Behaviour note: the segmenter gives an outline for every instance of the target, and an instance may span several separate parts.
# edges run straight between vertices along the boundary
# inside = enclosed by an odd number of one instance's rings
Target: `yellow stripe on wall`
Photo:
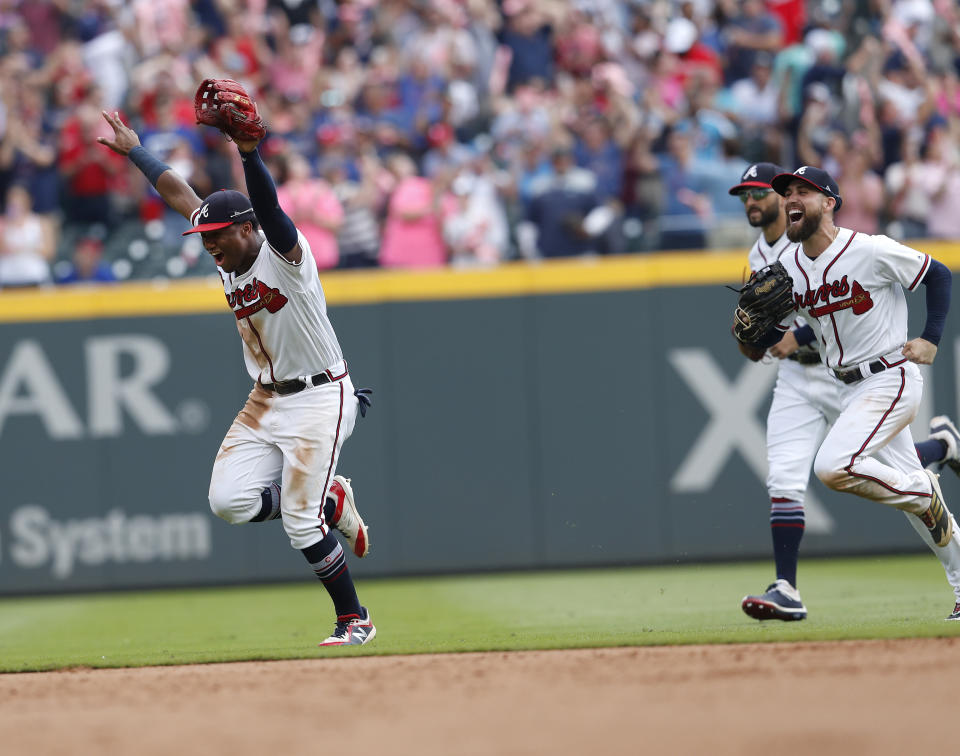
[[[746,274],[746,250],[715,252],[663,253],[608,257],[508,263],[489,269],[467,269],[332,271],[320,275],[330,306],[373,304],[384,302],[451,300],[648,289],[661,287],[740,283]],[[219,276],[205,279],[70,286],[25,290],[0,290],[0,323],[197,314],[226,311],[227,307]],[[955,270],[960,269],[960,243],[923,242],[911,244]]]

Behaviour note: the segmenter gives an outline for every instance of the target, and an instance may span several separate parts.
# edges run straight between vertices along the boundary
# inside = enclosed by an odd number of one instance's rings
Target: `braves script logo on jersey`
[[[835,281],[831,284],[824,284],[815,290],[808,290],[802,295],[794,293],[795,309],[809,308],[810,315],[820,317],[840,310],[851,309],[854,315],[860,315],[873,308],[873,302],[869,291],[865,290],[856,280],[850,285],[847,280],[847,276],[843,276],[839,281]],[[829,297],[845,297],[849,294],[849,297],[830,302]],[[824,303],[818,306],[818,302]]]
[[[277,312],[288,302],[287,297],[280,293],[279,289],[270,287],[255,278],[250,283],[226,296],[229,306],[233,309],[238,320],[248,317],[265,308],[272,314]]]

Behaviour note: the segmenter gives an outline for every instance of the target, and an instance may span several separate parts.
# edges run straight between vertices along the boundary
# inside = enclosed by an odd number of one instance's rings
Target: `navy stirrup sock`
[[[805,517],[803,505],[799,502],[783,498],[771,498],[770,522],[776,572],[777,578],[787,580],[793,587],[797,588],[797,569],[799,548],[805,529]]]
[[[342,547],[331,531],[321,541],[301,550],[319,580],[323,583],[333,602],[338,617],[354,614],[358,616],[364,616],[346,561]]]

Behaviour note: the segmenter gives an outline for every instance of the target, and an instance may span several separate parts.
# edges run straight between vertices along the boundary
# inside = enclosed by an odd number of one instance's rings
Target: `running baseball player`
[[[918,530],[943,563],[951,584],[957,585],[954,554],[960,545],[956,525],[944,502],[936,475],[924,469],[908,428],[918,410],[923,382],[916,364],[930,364],[934,359],[949,305],[951,274],[940,262],[882,236],[870,236],[834,226],[833,215],[842,202],[836,182],[823,170],[805,165],[792,173],[781,173],[769,180],[772,188],[783,197],[788,245],[778,257],[793,280],[794,309],[807,319],[837,391],[839,412],[818,447],[813,471],[829,488],[856,494],[901,509],[922,525]],[[807,334],[786,333],[796,330],[797,315],[792,313],[758,342],[780,358],[796,350],[793,342],[813,343]],[[921,337],[907,341],[907,311],[903,287],[913,290],[922,282],[927,288],[928,318]],[[751,599],[806,615],[794,585],[782,585],[778,567],[778,580],[764,596],[744,599],[745,612]],[[930,439],[950,455],[950,438]],[[775,428],[770,477],[775,481],[774,464],[778,447]],[[787,381],[778,379],[774,406],[783,407],[776,394]],[[755,610],[771,617],[768,604]],[[960,619],[959,601],[950,619]]]
[[[779,359],[777,380],[767,419],[768,490],[770,501],[770,523],[777,580],[762,595],[746,596],[740,604],[744,612],[755,619],[802,620],[808,613],[797,590],[797,569],[799,549],[805,526],[804,497],[814,456],[828,428],[840,414],[840,394],[836,378],[823,366],[813,330],[797,315],[786,335],[766,352]],[[747,168],[738,184],[728,191],[740,198],[750,225],[761,229],[761,234],[749,253],[750,270],[756,271],[778,260],[791,243],[787,237],[783,198],[772,190],[771,182],[783,169],[773,163],[758,163]],[[956,431],[948,417],[937,417],[931,439],[917,444],[917,452],[923,466],[956,460],[958,449]],[[946,549],[935,548],[958,600],[951,619],[960,619],[960,539],[959,535]],[[906,517],[931,546],[926,528],[918,518],[905,513]],[[742,352],[752,359],[760,359],[765,351],[739,344]]]
[[[367,609],[360,604],[343,549],[330,527],[338,528],[359,558],[367,554],[368,530],[356,508],[349,479],[334,474],[340,450],[353,429],[358,411],[364,413],[369,400],[364,392],[356,394],[328,314],[314,259],[307,242],[278,204],[275,185],[256,148],[266,132],[253,103],[234,81],[206,80],[197,94],[207,102],[241,102],[234,121],[203,120],[198,106],[198,121],[221,127],[238,145],[249,197],[235,190],[220,190],[201,200],[185,180],[141,146],[138,136],[114,114],[102,113],[114,132],[114,139],[98,138],[99,143],[128,158],[140,169],[166,202],[194,224],[187,233],[199,233],[222,278],[226,299],[236,318],[246,366],[254,384],[246,403],[229,429],[214,462],[208,497],[212,512],[232,524],[280,519],[293,547],[301,551],[330,596],[337,616],[334,632],[320,646],[364,645],[377,633]]]

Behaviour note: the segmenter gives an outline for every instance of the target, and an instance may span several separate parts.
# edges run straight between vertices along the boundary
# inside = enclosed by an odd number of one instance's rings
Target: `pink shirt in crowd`
[[[341,204],[329,184],[322,180],[290,181],[278,188],[278,196],[280,205],[307,239],[319,269],[335,268],[339,260],[339,252],[336,233],[320,224],[321,219],[338,227],[342,223],[344,212]]]
[[[447,203],[443,202],[439,213],[434,207],[434,189],[429,179],[415,176],[405,178],[397,185],[389,201],[388,214],[384,229],[379,263],[384,267],[433,267],[446,265],[447,260],[446,248],[442,236],[442,211]]]

